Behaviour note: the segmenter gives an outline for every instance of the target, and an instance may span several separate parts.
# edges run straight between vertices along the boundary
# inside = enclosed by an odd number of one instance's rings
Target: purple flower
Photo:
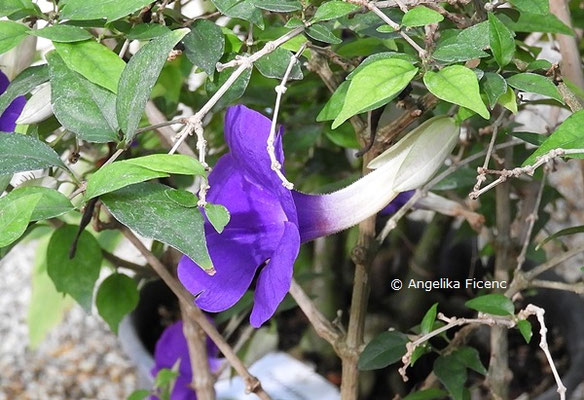
[[[13,132],[16,126],[16,121],[20,115],[24,107],[26,100],[24,96],[20,96],[15,99],[4,111],[0,116],[0,132]],[[0,94],[4,93],[9,85],[9,80],[5,74],[0,71]]]
[[[192,372],[187,342],[183,332],[183,324],[181,320],[166,328],[157,342],[155,348],[154,359],[155,357],[155,366],[151,372],[154,377],[162,369],[171,369],[179,359],[178,375],[170,397],[171,400],[196,400],[196,396],[195,392],[190,385],[192,381]],[[218,350],[211,340],[207,339],[207,354],[211,371],[215,371],[219,368],[220,360],[217,358]],[[151,396],[151,400],[160,400],[155,396]]]
[[[208,202],[225,205],[231,213],[231,220],[222,233],[218,234],[208,222],[205,227],[208,248],[217,272],[211,277],[184,255],[178,266],[178,276],[183,285],[195,296],[197,305],[207,312],[220,312],[232,306],[241,298],[257,275],[253,307],[250,319],[252,326],[259,327],[272,316],[290,288],[294,264],[301,242],[305,242],[346,229],[380,210],[399,194],[384,185],[383,168],[378,169],[350,186],[335,193],[323,195],[310,195],[286,189],[272,169],[266,146],[270,128],[270,120],[259,113],[242,106],[228,108],[225,120],[225,139],[231,151],[220,158],[209,177],[210,190],[207,196]],[[275,143],[276,157],[280,163],[284,162],[280,131]],[[373,193],[366,188],[376,188]]]

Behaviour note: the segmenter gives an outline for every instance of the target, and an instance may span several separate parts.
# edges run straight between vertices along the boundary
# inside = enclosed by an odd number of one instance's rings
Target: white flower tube
[[[297,208],[302,242],[310,241],[317,237],[324,236],[346,229],[377,213],[396,197],[399,193],[421,187],[435,174],[452,151],[458,141],[459,127],[451,117],[439,116],[430,119],[409,133],[396,144],[372,161],[368,166],[373,171],[352,184],[338,191],[329,194],[315,195],[292,191]]]
[[[24,125],[35,124],[43,121],[53,115],[51,103],[51,85],[48,83],[41,86],[39,90],[31,96],[31,97],[27,102],[21,114],[16,123],[20,125]]]

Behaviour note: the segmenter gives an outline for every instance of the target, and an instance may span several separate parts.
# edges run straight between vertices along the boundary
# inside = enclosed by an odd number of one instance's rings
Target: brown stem
[[[306,316],[318,335],[329,342],[332,346],[336,348],[341,336],[337,329],[333,325],[316,307],[313,302],[304,291],[297,282],[293,279],[291,284],[290,293],[303,312]]]
[[[217,346],[222,353],[239,375],[243,378],[247,393],[255,393],[261,400],[271,400],[270,396],[264,391],[259,380],[255,376],[251,375],[246,367],[231,347],[195,303],[193,297],[159,260],[155,255],[150,252],[140,240],[131,230],[124,226],[121,229],[124,235],[138,250],[146,259],[160,277],[180,300],[190,306],[185,310],[188,318],[196,321],[203,330]]]
[[[365,318],[370,291],[369,278],[369,268],[376,248],[375,233],[376,214],[361,222],[359,226],[359,235],[357,243],[352,253],[352,258],[355,264],[355,270],[351,303],[348,328],[345,343],[345,351],[341,353],[342,366],[341,400],[354,400],[359,398],[359,371],[357,367],[363,338]],[[367,166],[377,153],[369,152],[364,155],[362,170],[364,175],[370,171]]]
[[[183,332],[187,341],[192,372],[192,378],[191,387],[195,390],[198,400],[215,400],[214,381],[214,377],[210,370],[209,366],[206,342],[206,336],[204,332],[194,319],[189,318],[187,310],[190,304],[181,300],[180,305],[183,323]]]
[[[512,262],[511,233],[510,234],[511,218],[510,188],[509,181],[496,187],[496,227],[497,231],[496,240],[496,252],[494,276],[495,280],[503,281],[507,281],[509,268]],[[507,354],[508,350],[507,328],[499,326],[493,326],[491,329],[490,345],[491,349],[489,367],[487,379],[492,395],[497,399],[507,399],[508,395],[508,383],[509,371]],[[512,148],[505,149],[505,167],[511,167],[513,153]]]

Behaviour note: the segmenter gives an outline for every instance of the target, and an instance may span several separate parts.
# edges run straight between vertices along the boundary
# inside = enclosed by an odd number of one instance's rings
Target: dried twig
[[[221,65],[224,68],[238,66],[222,86],[218,90],[197,113],[187,119],[192,129],[184,129],[178,136],[174,145],[168,153],[173,154],[184,140],[189,136],[198,125],[202,125],[203,119],[212,108],[222,97],[242,74],[248,69],[252,67],[254,62],[260,58],[274,51],[280,46],[300,34],[304,31],[304,27],[300,26],[288,32],[279,38],[269,42],[260,50],[252,55],[238,58],[229,63]],[[203,148],[203,146],[197,145],[198,149]]]
[[[556,368],[547,343],[547,329],[544,318],[545,311],[543,308],[530,304],[523,310],[519,312],[519,317],[522,319],[526,319],[531,315],[535,315],[540,325],[540,347],[544,353],[551,369],[558,388],[557,391],[559,394],[561,400],[566,400],[566,388],[563,383]]]
[[[584,153],[584,149],[566,149],[558,148],[550,151],[544,155],[538,157],[535,163],[524,167],[518,167],[513,169],[491,170],[480,170],[478,174],[494,174],[499,175],[499,178],[479,190],[474,190],[468,195],[472,199],[476,199],[481,195],[500,184],[504,182],[511,177],[518,177],[525,174],[532,176],[536,169],[543,165],[548,163],[554,159],[560,157],[567,155]]]
[[[182,300],[180,304],[183,323],[183,332],[187,342],[190,361],[191,359],[192,378],[191,387],[195,390],[198,400],[215,400],[215,394],[214,385],[215,379],[210,370],[209,366],[206,342],[206,335],[194,319],[189,318],[187,310],[190,305]]]
[[[432,338],[455,327],[470,324],[475,324],[493,326],[498,325],[510,328],[514,327],[517,324],[512,319],[504,317],[489,316],[481,314],[478,318],[459,318],[455,317],[449,318],[442,313],[438,313],[437,318],[447,323],[439,328],[421,336],[418,338],[406,344],[406,352],[402,358],[403,366],[398,370],[404,382],[408,381],[406,369],[411,365],[411,359],[416,348],[422,345]]]
[[[406,33],[402,31],[400,25],[392,20],[385,14],[379,8],[374,1],[362,0],[343,0],[366,8],[373,12],[388,25],[394,30],[409,44],[417,51],[421,59],[425,59],[427,55],[426,51],[421,47],[412,39]],[[395,4],[401,7],[405,7],[407,12],[407,7],[399,0],[394,0]]]
[[[306,316],[318,335],[322,338],[326,340],[335,348],[337,347],[342,336],[342,335],[335,327],[316,307],[313,302],[308,296],[297,282],[293,279],[291,284],[290,293],[300,308]]]
[[[276,158],[274,145],[276,133],[278,115],[283,94],[287,91],[286,84],[289,78],[291,71],[306,47],[306,43],[304,43],[296,53],[296,54],[291,57],[287,68],[280,84],[275,88],[276,94],[276,98],[271,125],[270,132],[267,141],[267,151],[269,155],[271,164],[271,169],[274,171],[281,181],[283,186],[290,190],[294,188],[293,183],[289,182],[280,169],[283,168]]]

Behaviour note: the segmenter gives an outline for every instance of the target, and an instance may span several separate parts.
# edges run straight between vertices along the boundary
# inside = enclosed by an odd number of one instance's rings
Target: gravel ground
[[[116,337],[98,317],[88,315],[77,305],[73,306],[67,314],[63,322],[51,331],[36,350],[28,349],[28,334],[26,318],[31,291],[30,279],[34,263],[34,250],[36,242],[21,245],[12,251],[0,264],[0,340],[0,400],[68,400],[97,399],[110,400],[125,399],[134,390],[136,383],[135,370],[121,349]]]

